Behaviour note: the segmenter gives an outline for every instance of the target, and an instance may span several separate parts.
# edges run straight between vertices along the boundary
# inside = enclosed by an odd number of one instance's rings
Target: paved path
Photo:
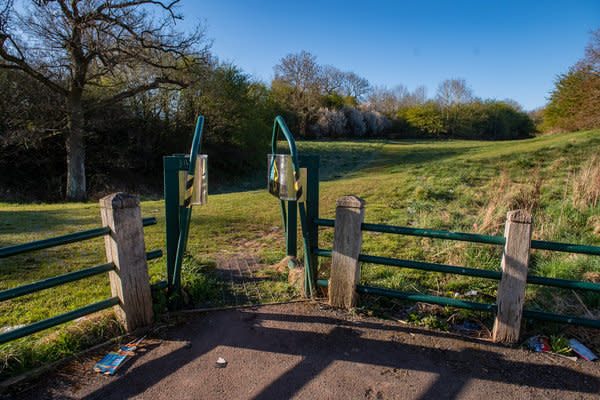
[[[156,337],[148,339],[146,351],[138,354],[111,377],[96,374],[90,370],[101,353],[72,363],[56,374],[49,375],[20,387],[21,392],[11,395],[10,399],[122,399],[126,398],[157,399],[360,399],[600,399],[600,364],[567,359],[498,346],[488,342],[420,328],[410,327],[397,322],[352,316],[317,303],[294,303],[194,314],[187,322],[157,333]],[[228,365],[222,369],[214,368],[218,357],[226,358]]]
[[[253,275],[260,269],[255,257],[251,256],[239,256],[231,258],[232,257],[217,259],[217,277],[224,283],[222,287],[222,300],[224,305],[234,305],[257,304],[265,302],[275,301],[267,298],[264,302],[261,292],[257,283],[257,278]]]

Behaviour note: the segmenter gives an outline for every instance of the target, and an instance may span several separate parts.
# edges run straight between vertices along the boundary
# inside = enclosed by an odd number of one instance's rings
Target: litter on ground
[[[575,339],[570,339],[569,344],[570,348],[579,356],[585,360],[589,361],[593,361],[599,358],[594,354],[593,354],[591,350]]]
[[[105,375],[114,375],[117,369],[121,366],[128,356],[135,356],[135,351],[139,345],[145,337],[142,338],[134,342],[124,345],[120,345],[118,351],[114,352],[110,352],[96,364],[93,368],[94,371],[101,373]]]
[[[220,357],[219,357],[216,362],[215,365],[216,368],[225,368],[227,366],[227,362],[224,358]]]

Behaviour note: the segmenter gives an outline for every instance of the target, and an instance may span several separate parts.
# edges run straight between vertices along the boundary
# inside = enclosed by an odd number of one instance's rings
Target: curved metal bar
[[[193,175],[195,171],[195,167],[197,155],[200,149],[200,147],[204,122],[204,118],[201,114],[197,120],[197,122],[194,135],[191,149],[190,154],[190,163],[188,171],[188,175]]]
[[[285,122],[281,116],[276,116],[274,122],[272,140],[272,154],[277,154],[277,136],[278,131],[277,128],[279,127],[290,147],[290,153],[292,157],[294,172],[299,172],[297,151],[294,139]]]
[[[187,244],[192,207],[184,207],[180,213],[180,231],[176,254],[172,285],[176,287],[175,291],[179,291],[180,278],[181,274],[181,267]],[[204,122],[204,117],[199,115],[197,122],[191,149],[189,163],[188,176],[193,176],[195,171],[196,158],[199,150]]]

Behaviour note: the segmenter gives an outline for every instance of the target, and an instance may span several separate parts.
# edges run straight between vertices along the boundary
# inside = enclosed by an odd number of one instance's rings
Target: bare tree
[[[281,59],[279,64],[274,67],[275,73],[275,79],[290,86],[297,88],[299,93],[305,94],[311,91],[318,91],[319,85],[320,68],[316,61],[316,57],[310,53],[303,50],[299,53],[294,54],[290,53]]]
[[[464,79],[449,79],[444,81],[438,86],[437,97],[438,102],[442,108],[446,108],[461,104],[468,103],[472,98],[472,91]]]
[[[361,102],[370,89],[370,85],[368,81],[364,78],[360,77],[353,72],[344,73],[344,78],[342,82],[342,89],[345,94],[354,98],[357,102]]]
[[[321,66],[320,80],[321,79],[320,85],[322,90],[324,94],[329,95],[335,93],[339,93],[344,85],[345,73],[335,67],[329,65]]]
[[[591,37],[590,41],[586,47],[585,50],[584,58],[577,63],[576,66],[578,68],[590,68],[591,71],[597,74],[600,74],[600,29],[590,32]]]
[[[34,0],[24,5],[22,13],[16,11],[11,0],[4,0],[6,7],[0,6],[0,68],[21,70],[64,98],[64,109],[60,110],[66,116],[65,137],[67,156],[67,184],[66,197],[71,200],[82,200],[86,198],[84,112],[91,107],[98,107],[125,99],[153,89],[170,86],[182,87],[189,83],[189,77],[182,72],[205,62],[208,55],[208,45],[200,29],[186,36],[174,30],[176,22],[183,18],[175,12],[178,1],[136,0]]]
[[[394,91],[387,88],[383,86],[376,86],[371,89],[367,100],[371,108],[377,111],[385,114],[391,116],[397,112],[399,107],[398,100]]]
[[[423,104],[426,100],[426,90],[424,86],[419,86],[411,93],[404,85],[400,84],[391,89],[384,86],[374,87],[369,90],[369,95],[367,100],[370,104],[371,108],[390,117],[394,117],[401,109],[416,105]]]
[[[275,75],[275,86],[282,84],[292,89],[289,92],[286,101],[299,118],[299,131],[302,136],[307,134],[308,123],[309,119],[315,115],[319,107],[319,98],[321,90],[321,69],[316,61],[316,57],[310,53],[302,50],[300,53],[291,53],[282,58],[279,64],[274,67]]]
[[[418,105],[423,104],[426,102],[427,98],[427,90],[425,86],[418,86],[409,96],[409,100],[408,105]]]
[[[436,100],[441,109],[443,119],[444,119],[447,132],[451,135],[455,134],[459,130],[460,130],[461,118],[465,116],[464,112],[461,113],[461,106],[470,102],[473,100],[472,91],[464,79],[449,79],[442,82],[438,87]]]

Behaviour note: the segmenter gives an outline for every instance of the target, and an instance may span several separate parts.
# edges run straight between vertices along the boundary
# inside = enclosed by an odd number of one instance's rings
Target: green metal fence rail
[[[78,318],[119,304],[119,299],[115,296],[66,313],[46,319],[0,334],[0,344],[15,340],[52,327]],[[115,264],[110,262],[57,276],[5,290],[0,291],[0,301],[8,300],[67,283],[72,282],[114,270]],[[0,259],[10,256],[61,245],[78,242],[102,236],[110,233],[110,227],[102,227],[27,243],[3,248],[0,249]],[[150,260],[162,257],[162,250],[155,250],[146,253],[146,259]],[[151,217],[143,219],[143,227],[156,224],[156,218]],[[150,287],[155,290],[167,287],[167,282],[157,282]]]
[[[39,250],[82,241],[103,236],[111,232],[109,227],[102,227],[94,229],[64,235],[36,241],[26,243],[2,248],[0,248],[0,258],[3,258],[28,252],[36,250]],[[142,219],[143,226],[153,225],[157,223],[155,217],[150,217]]]
[[[502,236],[497,236],[473,234],[448,231],[414,228],[376,224],[362,223],[362,230],[365,231],[396,234],[434,238],[457,241],[472,242],[496,245],[505,245],[506,239]],[[536,240],[531,240],[531,248],[535,249],[593,255],[600,255],[600,246],[595,246]],[[330,219],[315,219],[314,223],[319,226],[328,227],[334,227],[335,221]]]
[[[497,306],[493,304],[466,301],[458,299],[414,293],[398,291],[384,288],[357,285],[356,291],[361,293],[391,297],[417,302],[423,302],[433,304],[486,312],[497,312]],[[584,326],[596,328],[600,328],[600,320],[589,319],[562,315],[538,311],[524,309],[522,315],[526,318]],[[328,287],[329,283],[328,280],[317,280],[317,286],[324,287]]]
[[[57,316],[56,316],[40,321],[31,324],[5,333],[0,335],[0,344],[24,337],[32,334],[78,318],[119,304],[119,300],[117,297],[113,297]]]
[[[506,241],[505,237],[436,230],[363,223],[360,230],[366,231],[408,235],[458,241],[474,242],[495,245],[504,245]],[[358,260],[362,262],[428,271],[457,274],[496,280],[501,280],[502,272],[399,259],[360,254]],[[458,299],[404,292],[382,288],[357,285],[356,292],[380,295],[410,300],[487,312],[497,312],[497,305],[465,301]],[[576,289],[600,292],[600,284],[596,283],[544,277],[532,275],[527,275],[527,283],[569,289]],[[600,255],[600,247],[596,246],[532,240],[530,248],[544,250],[593,255]],[[575,317],[531,310],[523,310],[523,317],[529,318],[585,326],[589,327],[600,328],[600,320]],[[336,221],[329,219],[314,218],[313,223],[318,226],[327,227],[334,227]],[[321,257],[332,257],[332,251],[313,247],[312,254]],[[322,287],[328,287],[328,280],[317,280],[316,285]]]
[[[495,271],[432,263],[368,255],[360,254],[358,260],[362,262],[421,270],[463,275],[495,280],[500,280],[502,276],[501,271]],[[544,277],[533,275],[527,275],[527,283],[569,289],[575,289],[588,290],[600,292],[600,284],[597,283]],[[317,249],[313,253],[322,257],[332,257],[332,250]]]
[[[441,239],[461,241],[483,243],[488,244],[501,245],[505,245],[505,238],[500,236],[496,236],[473,234],[436,230],[405,227],[363,223],[362,226],[362,230],[366,231],[397,234],[435,238]],[[335,221],[330,219],[316,219],[315,224],[325,227],[334,227]]]

